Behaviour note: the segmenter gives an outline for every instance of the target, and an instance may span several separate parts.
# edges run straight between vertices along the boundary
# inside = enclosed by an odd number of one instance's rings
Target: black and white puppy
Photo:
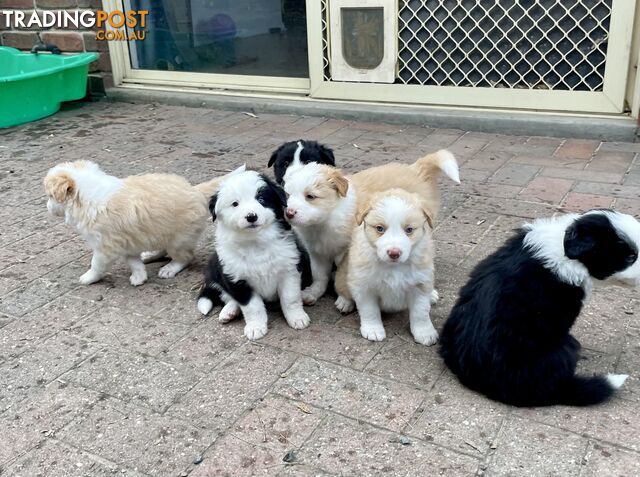
[[[496,400],[518,406],[539,406],[559,404],[585,406],[606,401],[625,381],[627,375],[587,376],[574,375],[581,345],[569,332],[595,280],[634,286],[640,285],[640,262],[637,257],[640,244],[640,223],[631,216],[608,210],[593,210],[581,215],[570,214],[550,219],[540,219],[524,226],[497,251],[477,265],[460,295],[442,331],[440,353],[448,367],[455,373],[463,384]]]
[[[335,166],[335,158],[332,149],[315,141],[307,140],[299,140],[285,143],[272,153],[268,163],[268,168],[273,166],[275,179],[278,184],[282,185],[284,181],[284,177],[289,167],[299,167],[305,164],[314,162],[331,166]]]
[[[262,175],[254,171],[239,172],[231,175],[221,183],[218,193],[211,198],[209,206],[213,219],[217,224],[215,232],[215,253],[211,258],[205,276],[205,282],[200,292],[197,305],[201,313],[208,314],[215,305],[225,303],[219,314],[219,322],[226,323],[242,314],[245,320],[244,335],[251,340],[259,339],[267,334],[267,313],[264,302],[279,300],[285,319],[292,328],[302,329],[308,326],[310,321],[302,306],[301,289],[312,283],[309,257],[284,217],[286,198],[281,188]]]

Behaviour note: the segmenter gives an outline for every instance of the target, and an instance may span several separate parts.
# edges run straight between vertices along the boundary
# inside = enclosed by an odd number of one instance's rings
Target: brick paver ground
[[[387,339],[381,343],[368,342],[359,335],[356,316],[341,317],[327,297],[309,310],[313,325],[305,331],[290,330],[280,314],[273,314],[268,336],[254,344],[242,337],[243,322],[220,325],[214,317],[200,317],[193,302],[211,246],[211,229],[203,239],[195,263],[177,278],[163,281],[154,276],[141,288],[130,287],[125,264],[118,265],[104,282],[83,288],[76,281],[89,264],[89,250],[70,228],[47,214],[40,180],[50,166],[65,160],[92,159],[117,176],[156,171],[180,173],[196,183],[242,163],[263,169],[272,150],[284,141],[302,137],[319,140],[334,148],[339,165],[349,172],[388,161],[408,162],[444,146],[455,153],[461,165],[461,187],[442,180],[443,206],[437,229],[436,281],[442,300],[432,311],[436,328],[441,326],[472,266],[502,243],[510,230],[531,218],[572,210],[611,206],[637,216],[640,212],[640,144],[513,136],[283,115],[258,115],[163,106],[98,103],[81,105],[43,121],[0,132],[0,475],[109,475],[210,476],[225,475],[569,475],[573,476],[640,475],[640,313],[638,293],[618,288],[597,291],[574,330],[585,349],[581,370],[632,374],[619,396],[606,405],[590,408],[516,409],[492,402],[461,387],[443,366],[435,349],[413,343],[405,314],[386,319]],[[162,264],[151,264],[154,273]]]

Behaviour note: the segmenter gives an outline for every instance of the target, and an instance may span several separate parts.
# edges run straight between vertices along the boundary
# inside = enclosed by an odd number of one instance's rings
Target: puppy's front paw
[[[319,297],[310,287],[302,291],[301,295],[303,304],[308,306],[313,305],[314,305]]]
[[[101,275],[97,273],[92,270],[90,270],[85,273],[79,278],[79,283],[83,285],[88,285],[97,282],[103,278],[102,275]]]
[[[360,331],[363,337],[371,341],[381,341],[385,339],[386,335],[384,328],[382,324],[378,325],[361,325]]]
[[[169,278],[173,278],[178,272],[182,270],[182,267],[176,266],[176,264],[172,262],[168,263],[170,264],[165,265],[159,269],[158,273],[158,277],[164,279]]]
[[[266,323],[264,324],[253,324],[249,325],[249,324],[245,325],[244,331],[244,335],[250,340],[255,340],[259,339],[263,337],[267,334],[268,329]]]
[[[310,322],[309,316],[303,311],[298,313],[292,314],[286,318],[289,326],[295,329],[303,329],[309,326]]]
[[[437,303],[439,299],[439,294],[437,290],[435,289],[433,289],[430,295],[430,303],[433,305]]]
[[[142,272],[144,273],[135,273],[130,276],[130,281],[131,285],[136,286],[137,286],[141,285],[147,281],[147,276],[146,272]]]
[[[218,316],[219,322],[224,324],[229,322],[238,317],[240,311],[238,307],[235,303],[227,303],[221,310]]]
[[[355,302],[344,297],[339,295],[335,302],[336,308],[343,314],[349,314],[355,310]]]
[[[422,344],[426,346],[431,346],[437,343],[438,339],[438,333],[435,328],[431,325],[432,326],[425,326],[417,328],[412,329],[412,334],[414,339],[417,343]]]

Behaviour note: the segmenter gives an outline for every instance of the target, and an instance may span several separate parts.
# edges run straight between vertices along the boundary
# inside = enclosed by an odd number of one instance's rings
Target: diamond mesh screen
[[[408,84],[417,84],[539,89],[602,91],[612,0],[541,0],[526,2],[511,0],[406,0],[401,2],[399,14],[399,81]]]
[[[589,91],[602,91],[606,58],[612,0],[537,0],[529,1],[505,0],[399,0],[398,24],[399,34],[399,50],[397,83],[446,86]],[[327,0],[323,0],[323,39],[325,80],[330,80],[327,28]]]

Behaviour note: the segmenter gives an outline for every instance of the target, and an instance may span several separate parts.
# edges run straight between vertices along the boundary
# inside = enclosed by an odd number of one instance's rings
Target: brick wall
[[[89,30],[57,30],[52,28],[34,29],[21,28],[17,29],[7,29],[4,24],[4,16],[0,22],[0,45],[12,47],[24,50],[30,50],[38,41],[36,32],[40,31],[42,39],[45,43],[52,43],[59,47],[62,52],[99,52],[99,59],[90,65],[90,74],[89,83],[91,91],[96,91],[113,85],[107,41],[97,41],[95,31]],[[34,10],[95,10],[102,9],[102,0],[0,0],[0,10],[24,10],[27,16],[31,15]]]

